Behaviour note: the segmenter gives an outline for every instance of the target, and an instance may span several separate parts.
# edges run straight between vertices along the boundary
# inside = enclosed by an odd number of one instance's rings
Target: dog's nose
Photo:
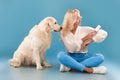
[[[60,27],[60,30],[62,30],[62,27]]]
[[[54,30],[54,32],[60,32],[62,29],[62,27],[60,27],[59,30]]]

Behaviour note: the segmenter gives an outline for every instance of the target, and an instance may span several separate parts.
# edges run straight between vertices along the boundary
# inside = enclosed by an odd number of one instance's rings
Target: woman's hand
[[[90,43],[94,42],[92,38],[97,32],[95,30],[93,31],[83,38],[82,39],[83,42],[81,46],[83,48],[81,49],[86,49]]]
[[[82,43],[82,46],[81,44],[82,49],[86,49],[87,48],[89,44],[93,42],[92,38],[91,38],[87,40]]]
[[[84,41],[81,46],[82,49],[86,49],[88,47],[88,43],[87,45]]]
[[[85,41],[90,39],[97,33],[94,29],[93,31],[88,34],[88,35],[83,38],[82,39],[83,42],[85,42]]]

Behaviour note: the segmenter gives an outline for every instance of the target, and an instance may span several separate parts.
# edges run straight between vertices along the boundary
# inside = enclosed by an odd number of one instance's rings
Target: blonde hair
[[[64,18],[62,25],[61,36],[65,37],[68,33],[71,29],[72,30],[73,27],[75,22],[76,22],[76,16],[75,18],[76,13],[79,14],[80,14],[80,11],[76,9],[71,9],[73,10],[68,10],[65,15]]]

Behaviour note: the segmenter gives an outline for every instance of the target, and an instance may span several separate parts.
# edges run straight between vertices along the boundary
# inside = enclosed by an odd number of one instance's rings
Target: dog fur
[[[50,48],[51,41],[52,37],[52,32],[55,31],[60,31],[61,29],[61,28],[57,23],[55,18],[51,17],[46,17],[46,18],[42,20],[39,24],[34,26],[30,31],[28,35],[27,35],[19,46],[17,50],[15,51],[12,59],[10,59],[9,63],[11,64],[9,65],[16,67],[25,66],[36,65],[36,68],[39,70],[43,69],[42,65],[46,67],[51,67],[51,65],[46,62],[45,53],[48,48]]]

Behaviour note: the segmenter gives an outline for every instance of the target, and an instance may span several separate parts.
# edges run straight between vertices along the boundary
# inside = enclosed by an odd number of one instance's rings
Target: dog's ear
[[[54,19],[51,18],[47,19],[47,26],[51,27],[52,25],[53,27],[53,20]]]
[[[51,28],[50,29],[50,24],[48,23],[47,22],[46,31],[49,32]]]

